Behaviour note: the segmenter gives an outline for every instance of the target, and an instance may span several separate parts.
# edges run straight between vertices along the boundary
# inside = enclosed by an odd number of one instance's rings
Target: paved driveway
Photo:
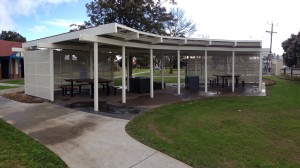
[[[36,104],[24,104],[9,100],[0,96],[0,118],[2,118],[30,136],[36,139],[60,156],[70,168],[80,168],[84,167],[89,168],[99,167],[108,168],[127,168],[131,167],[152,168],[181,168],[190,167],[183,163],[144,145],[138,142],[125,133],[125,127],[129,120],[118,119],[77,111],[48,103]]]

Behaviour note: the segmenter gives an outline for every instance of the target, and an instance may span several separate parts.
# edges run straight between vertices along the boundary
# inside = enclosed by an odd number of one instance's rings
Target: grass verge
[[[0,82],[2,83],[15,84],[24,85],[24,79],[19,79],[21,80],[9,80],[4,82]]]
[[[0,86],[0,90],[9,89],[14,88],[16,87],[8,86]]]
[[[133,137],[141,142],[158,150],[182,161],[194,167],[296,167],[300,167],[300,110],[299,106],[300,82],[289,81],[283,80],[273,77],[277,84],[267,88],[267,97],[231,97],[189,101],[165,106],[143,114],[131,121],[126,127],[127,132]]]
[[[56,155],[49,150],[38,142],[29,137],[20,131],[16,129],[1,119],[0,120],[0,167],[3,168],[19,167],[26,168],[32,168],[45,167],[43,168],[49,167],[58,168],[63,167],[67,167],[65,163]]]

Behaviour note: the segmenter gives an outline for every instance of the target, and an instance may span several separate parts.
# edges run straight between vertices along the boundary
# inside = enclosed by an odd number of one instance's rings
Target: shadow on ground
[[[181,93],[180,95],[176,94],[177,92],[177,85],[168,85],[166,89],[162,90],[155,90],[154,98],[150,98],[149,93],[144,94],[130,93],[126,93],[127,100],[125,105],[121,101],[122,97],[120,91],[115,95],[106,96],[105,92],[99,92],[99,111],[94,111],[94,103],[92,98],[90,98],[89,91],[88,89],[80,93],[77,93],[73,98],[69,95],[61,95],[60,91],[55,93],[55,101],[54,103],[65,107],[86,112],[105,116],[123,119],[130,120],[134,118],[145,111],[167,104],[184,101],[198,99],[202,99],[214,97],[220,97],[243,96],[265,96],[265,93],[259,93],[258,84],[247,84],[247,87],[236,87],[233,93],[231,87],[226,87],[224,88],[220,86],[216,87],[209,87],[207,94],[204,91],[204,86],[200,87],[201,88],[195,90],[191,89],[187,89],[182,86]]]

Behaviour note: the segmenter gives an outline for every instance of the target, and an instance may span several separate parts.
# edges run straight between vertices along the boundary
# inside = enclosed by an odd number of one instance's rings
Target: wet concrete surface
[[[145,111],[167,104],[190,100],[210,98],[214,97],[251,96],[265,96],[265,93],[258,93],[258,84],[248,84],[244,87],[239,87],[235,88],[235,92],[233,94],[231,87],[209,87],[207,93],[204,92],[204,86],[202,86],[198,89],[187,89],[182,86],[181,89],[181,94],[177,96],[177,85],[173,84],[169,84],[166,89],[162,90],[154,90],[154,99],[150,98],[149,93],[145,94],[128,93],[126,94],[127,98],[126,104],[121,104],[121,95],[120,91],[115,95],[111,95],[107,96],[104,92],[99,94],[99,112],[94,111],[94,103],[92,98],[90,98],[89,91],[90,90],[86,90],[81,93],[75,94],[74,98],[69,95],[62,96],[60,92],[56,92],[55,96],[55,100],[54,104],[69,108],[86,112],[94,114],[123,119],[130,120],[134,118]]]
[[[15,127],[22,129],[30,128],[31,126],[36,125],[50,119],[57,118],[57,117],[65,115],[72,112],[73,111],[66,111],[58,106],[50,107],[45,106],[42,104],[33,104],[35,105],[27,106],[26,107],[26,113],[24,113],[24,109],[20,110],[17,112],[6,115],[5,118],[7,120],[15,121]]]
[[[110,104],[107,102],[99,101],[98,105],[99,107],[99,111],[94,111],[94,102],[92,101],[84,101],[82,102],[76,102],[63,106],[65,107],[82,111],[94,114],[100,115],[117,118],[125,119],[129,120],[132,119],[138,114],[143,111],[136,108],[127,106],[116,105]]]
[[[19,103],[0,96],[0,117],[6,121],[46,146],[64,160],[68,166],[72,168],[80,168],[84,167],[93,168],[108,168],[141,167],[188,168],[189,166],[142,144],[130,137],[125,131],[125,127],[129,120],[118,119],[79,111],[75,110],[51,103],[29,104]]]
[[[121,95],[119,94],[115,95],[103,96],[103,94],[100,94],[99,99],[99,111],[94,111],[94,104],[93,99],[90,98],[88,93],[82,93],[70,98],[70,95],[66,95],[62,96],[59,91],[56,93],[55,100],[54,104],[56,104],[64,107],[82,111],[94,114],[123,119],[130,120],[134,118],[138,115],[146,111],[163,105],[182,101],[180,97],[176,96],[176,95],[161,91],[156,91],[154,98],[150,98],[149,94],[145,94],[127,93],[127,99],[126,104],[121,103]]]
[[[91,122],[87,122],[83,121],[78,124],[74,125],[67,124],[63,125],[56,126],[48,128],[41,130],[36,131],[29,133],[29,137],[30,136],[36,139],[37,139],[45,145],[53,145],[65,142],[72,139],[75,139],[83,135],[84,131],[91,129],[96,126],[96,124]]]

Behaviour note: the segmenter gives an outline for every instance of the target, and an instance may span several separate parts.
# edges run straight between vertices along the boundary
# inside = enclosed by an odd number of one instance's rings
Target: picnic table
[[[225,79],[232,78],[232,75],[228,74],[222,75],[216,74],[212,75],[217,77],[217,85],[219,85],[219,78],[222,78],[222,86],[224,89],[225,85]],[[235,81],[235,86],[237,86],[239,82],[240,75],[234,75]]]
[[[70,93],[71,91],[71,97],[73,97],[74,82],[79,83],[84,83],[82,84],[86,83],[90,84],[91,88],[91,97],[93,97],[94,89],[93,84],[94,86],[94,79],[84,78],[85,79],[80,79],[74,78],[76,79],[70,78],[66,79],[64,79],[65,81],[70,82],[71,86]],[[100,83],[105,84],[106,88],[106,95],[108,96],[110,91],[109,87],[109,83],[110,83],[113,81],[109,79],[99,78],[98,79],[98,83]]]

